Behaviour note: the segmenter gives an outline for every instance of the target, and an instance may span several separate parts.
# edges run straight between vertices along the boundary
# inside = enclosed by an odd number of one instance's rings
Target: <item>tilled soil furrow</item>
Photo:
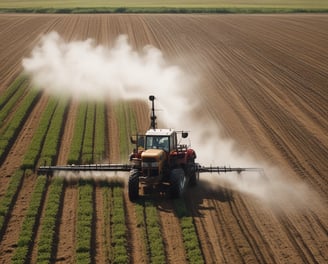
[[[239,249],[241,246],[234,236],[234,232],[227,224],[227,220],[223,217],[219,216],[219,214],[223,212],[222,210],[214,200],[212,200],[211,203],[216,210],[216,211],[213,217],[211,213],[211,215],[213,219],[214,225],[214,230],[218,230],[219,225],[221,229],[221,232],[216,231],[216,235],[218,236],[217,240],[219,241],[215,242],[220,245],[220,249],[222,250],[223,258],[225,263],[229,263],[233,258],[236,262],[241,263],[247,263],[242,252]],[[222,261],[219,259],[215,260],[218,261]],[[221,219],[218,222],[217,219]]]
[[[316,258],[307,244],[303,239],[302,235],[300,234],[292,221],[287,214],[280,212],[279,220],[283,227],[284,227],[286,234],[287,234],[290,241],[294,247],[295,253],[299,255],[303,263],[319,263]]]
[[[242,200],[242,196],[238,196],[238,198],[230,202],[229,203],[233,216],[236,218],[238,225],[242,231],[251,248],[258,263],[276,263],[276,261],[273,257],[273,253],[268,242],[264,238],[262,234],[257,227],[260,223],[259,222],[255,223],[253,218],[245,204]],[[240,212],[243,212],[242,216]]]
[[[212,191],[206,190],[202,190],[201,193],[203,194],[207,193],[206,197],[200,201],[194,199],[191,194],[188,195],[190,203],[190,206],[199,238],[200,243],[206,263],[218,263],[216,262],[228,263],[232,261],[236,263],[245,263],[242,256],[238,249],[238,245],[229,227],[230,220],[227,221],[225,216],[223,215],[224,207],[220,206],[220,202],[216,201],[216,195]],[[219,191],[223,193],[224,189]]]
[[[62,215],[60,221],[59,229],[57,250],[56,259],[56,263],[75,263],[76,239],[76,230],[77,210],[78,196],[78,189],[77,184],[72,182],[67,182],[65,188],[64,193],[64,197],[62,209]]]
[[[157,206],[159,213],[161,225],[161,229],[166,253],[166,257],[167,263],[185,263],[187,262],[185,249],[184,244],[182,238],[182,234],[181,227],[179,221],[174,213],[174,206],[171,202],[167,201],[160,201]]]
[[[130,263],[141,264],[149,263],[149,259],[147,255],[146,257],[146,252],[144,238],[139,230],[141,227],[137,225],[136,215],[135,210],[135,205],[131,202],[129,200],[127,191],[125,191],[124,194],[125,203],[126,221],[128,233],[128,245],[130,257]]]

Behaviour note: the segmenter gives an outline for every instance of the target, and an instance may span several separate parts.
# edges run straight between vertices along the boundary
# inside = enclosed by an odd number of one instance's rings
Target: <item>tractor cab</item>
[[[145,136],[145,148],[146,150],[151,149],[159,149],[163,150],[167,153],[169,153],[173,150],[176,149],[177,143],[177,135],[175,131],[171,129],[150,129],[152,130],[148,130]]]

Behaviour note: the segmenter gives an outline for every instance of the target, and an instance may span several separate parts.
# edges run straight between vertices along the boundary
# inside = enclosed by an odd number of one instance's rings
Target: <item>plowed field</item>
[[[301,203],[289,203],[290,196],[278,196],[279,192],[273,192],[270,198],[274,206],[263,204],[260,198],[230,188],[230,182],[217,187],[202,179],[199,185],[186,193],[184,201],[193,221],[201,255],[205,263],[328,263],[328,257],[328,30],[328,14],[306,15],[69,15],[30,15],[0,14],[0,96],[4,96],[5,92],[22,70],[21,61],[27,56],[43,34],[55,30],[67,41],[91,38],[104,45],[110,45],[119,34],[127,34],[131,45],[138,49],[150,44],[160,49],[168,60],[177,63],[189,73],[199,77],[198,87],[191,89],[188,98],[194,98],[203,104],[200,112],[190,112],[191,116],[214,121],[220,128],[223,137],[233,140],[238,147],[253,157],[280,169],[282,182],[294,184],[287,189],[301,192],[300,184],[307,188]],[[149,224],[142,228],[150,215],[146,204],[150,203],[156,208],[166,262],[171,263],[193,262],[187,251],[183,236],[183,229],[173,201],[159,198],[137,205],[128,201],[126,191],[123,196],[126,233],[125,246],[130,263],[151,263]],[[51,249],[51,263],[76,263],[79,192],[80,188],[78,182],[65,182],[58,202],[59,208],[55,225],[55,235]],[[9,210],[0,214],[5,219],[0,231],[0,263],[10,263],[15,253],[37,179],[35,172],[30,172],[23,177],[10,203]],[[50,97],[41,93],[36,102],[9,144],[5,157],[0,162],[0,202],[3,201],[12,176],[21,165]],[[105,187],[98,183],[91,183],[93,188],[92,199],[93,212],[91,238],[91,263],[107,263],[116,255],[109,248],[115,248],[113,210],[108,205],[114,195],[110,193],[106,203]],[[79,110],[79,102],[69,101],[60,135],[60,143],[54,159],[59,165],[67,162]],[[114,162],[120,161],[119,121],[115,116],[115,107],[108,103],[105,107],[105,151],[102,158]],[[47,180],[27,253],[28,263],[35,263],[40,249],[40,240],[51,181]],[[143,131],[149,127],[148,107],[146,103],[135,101],[128,106],[134,111],[138,128]],[[0,136],[12,120],[24,96],[25,92],[6,117],[0,121]],[[144,217],[138,217],[138,209],[141,205]],[[4,103],[0,108],[0,113],[4,108]],[[288,188],[280,185],[276,188]]]

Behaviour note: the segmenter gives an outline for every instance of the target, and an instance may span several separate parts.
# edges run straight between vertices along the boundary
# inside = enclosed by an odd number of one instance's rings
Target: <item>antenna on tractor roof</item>
[[[149,99],[152,103],[151,114],[150,120],[151,118],[151,127],[152,129],[156,129],[156,118],[157,118],[155,114],[154,104],[155,96],[151,95],[150,94]]]

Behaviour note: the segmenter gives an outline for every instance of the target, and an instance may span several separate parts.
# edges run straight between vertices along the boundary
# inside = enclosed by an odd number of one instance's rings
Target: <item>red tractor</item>
[[[188,137],[188,132],[178,132],[172,129],[156,129],[156,119],[154,107],[154,96],[148,97],[152,103],[151,128],[147,131],[145,135],[137,135],[136,140],[130,140],[137,145],[130,157],[133,167],[130,173],[128,188],[130,200],[136,200],[139,195],[139,184],[149,187],[157,187],[167,190],[172,198],[179,198],[186,184],[195,185],[198,179],[197,165],[195,163],[196,155],[195,151],[184,144],[179,144],[180,139]],[[178,140],[178,133],[180,137]]]

